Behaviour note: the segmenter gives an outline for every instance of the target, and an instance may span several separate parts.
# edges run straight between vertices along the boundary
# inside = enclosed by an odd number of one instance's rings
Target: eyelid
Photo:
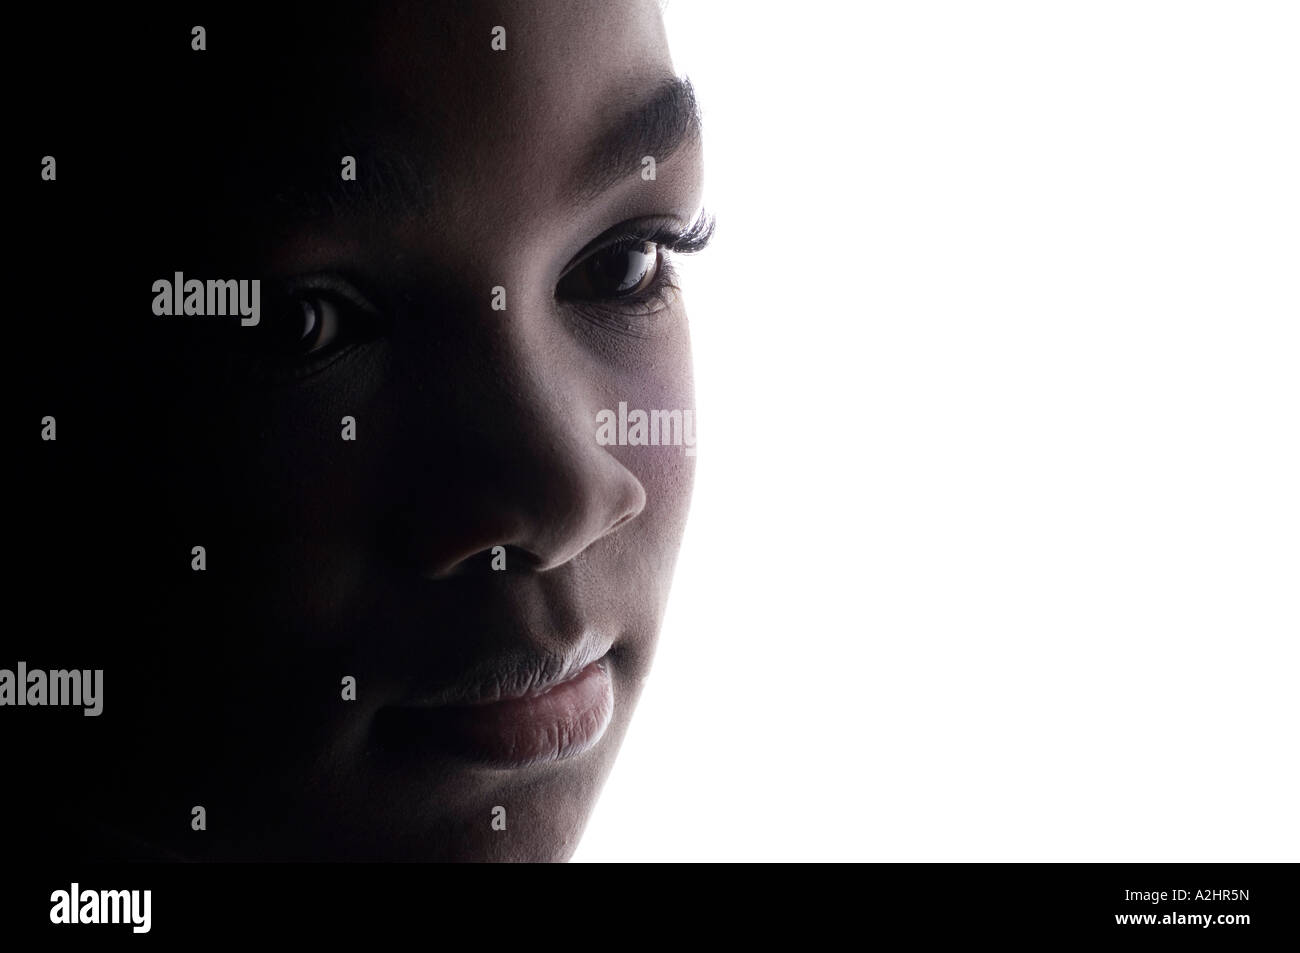
[[[566,308],[571,312],[581,316],[586,324],[627,337],[648,339],[658,333],[657,320],[670,307],[672,295],[680,288],[678,273],[668,258],[662,258],[658,273],[651,287],[637,294],[608,300],[593,299],[567,301]]]
[[[280,289],[285,296],[292,296],[314,291],[330,293],[345,300],[348,304],[369,315],[379,315],[381,311],[354,283],[336,274],[322,272],[296,276],[280,280]]]
[[[704,250],[714,231],[715,219],[702,209],[688,224],[682,224],[681,219],[670,216],[660,216],[625,221],[612,227],[590,242],[564,267],[559,277],[560,282],[594,253],[608,249],[643,242],[654,243],[669,251],[689,254]]]

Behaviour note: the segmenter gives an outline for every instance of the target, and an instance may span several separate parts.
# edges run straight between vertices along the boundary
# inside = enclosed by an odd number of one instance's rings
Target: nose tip
[[[537,520],[513,543],[536,559],[534,568],[540,572],[551,570],[568,562],[599,540],[613,533],[641,513],[647,503],[643,485],[628,471],[610,457],[625,479],[616,474],[610,475],[608,485],[596,492],[605,499],[598,499],[596,495],[582,499],[578,490],[574,496],[581,501],[567,519]]]
[[[569,562],[598,541],[630,524],[644,510],[647,499],[642,482],[604,447],[574,439],[558,445],[552,442],[545,454],[517,455],[508,464],[495,466],[493,476],[459,481],[454,491],[430,494],[405,516],[405,550],[419,573],[430,580],[441,580],[468,572],[501,568],[513,571],[549,572]]]

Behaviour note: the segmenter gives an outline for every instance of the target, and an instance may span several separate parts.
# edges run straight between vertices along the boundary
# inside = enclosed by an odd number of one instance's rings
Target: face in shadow
[[[258,324],[227,315],[150,315],[136,328],[129,373],[112,383],[153,425],[118,458],[118,480],[129,488],[108,520],[138,552],[113,596],[128,623],[105,650],[105,715],[76,739],[99,764],[94,799],[76,810],[109,839],[155,855],[205,859],[564,860],[572,853],[625,734],[653,653],[691,493],[693,400],[687,322],[672,260],[704,243],[700,126],[689,86],[673,71],[656,2],[371,4],[365,12],[208,24],[207,60],[178,55],[138,109],[159,118],[167,95],[210,117],[204,132],[175,149],[140,199],[160,222],[147,255],[133,254],[124,288],[146,309],[155,279],[259,279]],[[193,807],[203,806],[207,830],[193,830]]]

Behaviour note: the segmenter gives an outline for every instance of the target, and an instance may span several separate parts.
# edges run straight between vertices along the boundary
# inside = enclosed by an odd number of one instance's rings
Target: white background
[[[708,201],[721,222],[713,249],[683,265],[696,352],[700,444],[696,494],[657,661],[625,745],[575,859],[1300,861],[1300,649],[1300,4],[1259,2],[737,2],[673,0],[666,14],[677,67],[694,80],[706,114]]]

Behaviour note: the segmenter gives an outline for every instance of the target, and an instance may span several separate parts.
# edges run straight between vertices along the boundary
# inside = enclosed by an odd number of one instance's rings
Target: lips
[[[614,701],[610,665],[607,654],[579,669],[570,676],[514,695],[464,704],[423,705],[413,704],[390,706],[377,713],[377,731],[389,746],[433,750],[491,767],[514,768],[559,761],[579,755],[598,743],[612,720]]]

